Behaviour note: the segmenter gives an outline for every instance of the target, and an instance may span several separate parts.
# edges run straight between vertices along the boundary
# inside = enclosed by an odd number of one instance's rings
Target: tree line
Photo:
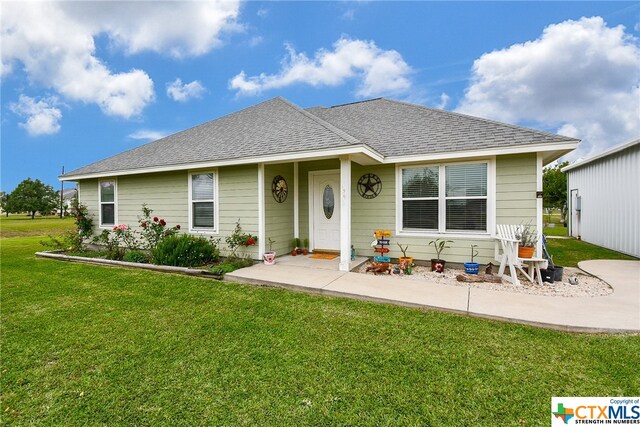
[[[37,211],[42,215],[48,214],[56,209],[59,203],[59,194],[55,191],[51,185],[46,185],[38,179],[32,180],[30,177],[17,184],[19,185],[10,193],[0,192],[0,206],[7,216],[11,213],[20,213],[27,212],[33,220]]]

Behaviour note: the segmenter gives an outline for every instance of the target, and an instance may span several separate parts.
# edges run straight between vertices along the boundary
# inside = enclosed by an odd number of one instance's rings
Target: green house
[[[278,97],[69,172],[59,179],[78,182],[79,201],[89,207],[97,230],[120,224],[135,225],[144,202],[171,225],[180,224],[183,232],[225,238],[239,220],[243,230],[258,236],[258,245],[249,248],[250,255],[261,259],[268,238],[276,241],[273,248],[279,255],[288,254],[293,237],[308,238],[310,249],[340,252],[340,270],[348,270],[352,244],[359,255],[372,256],[371,244],[375,229],[391,230],[393,241],[409,245],[409,256],[426,261],[435,255],[428,241],[442,237],[454,242],[444,254],[449,262],[469,262],[470,244],[478,245],[480,263],[494,260],[496,224],[529,222],[542,229],[542,167],[577,147],[578,140],[545,132],[383,98],[330,107],[301,108],[282,98]],[[396,245],[391,245],[390,257],[401,255]]]

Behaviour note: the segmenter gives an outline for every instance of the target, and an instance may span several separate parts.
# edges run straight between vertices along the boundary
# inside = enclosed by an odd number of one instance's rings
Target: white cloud
[[[263,18],[267,17],[269,14],[269,9],[264,8],[260,8],[256,13],[258,17]]]
[[[57,133],[61,127],[59,123],[62,117],[61,110],[55,107],[60,102],[54,97],[42,98],[39,100],[21,94],[18,102],[10,104],[10,110],[27,120],[19,125],[26,129],[29,135],[35,136],[53,134]]]
[[[23,68],[31,82],[54,90],[69,100],[97,104],[105,114],[128,118],[138,115],[154,98],[153,82],[144,70],[134,69],[114,72],[96,55],[95,36],[106,35],[113,49],[120,49],[129,54],[150,51],[181,58],[186,56],[201,55],[220,45],[220,35],[225,31],[235,30],[239,6],[237,1],[190,2],[4,2],[1,20],[2,54],[1,72],[5,75]]]
[[[198,98],[202,96],[206,90],[200,82],[196,80],[186,84],[183,84],[181,78],[176,78],[176,80],[170,83],[167,83],[167,88],[166,90],[167,96],[175,101],[181,102],[185,102],[190,99],[194,98]]]
[[[474,62],[471,83],[456,111],[514,123],[535,122],[565,135],[583,139],[580,149],[570,157],[588,155],[640,135],[640,119],[639,114],[640,84],[638,40],[625,32],[623,26],[608,27],[600,16],[575,21],[571,20],[548,26],[538,39],[485,54]]]
[[[248,43],[250,47],[254,47],[262,43],[264,40],[262,36],[255,36],[251,38]]]
[[[317,51],[313,59],[309,59],[304,53],[297,53],[293,47],[286,45],[288,55],[282,62],[282,68],[278,74],[268,75],[263,73],[257,76],[248,77],[243,70],[230,80],[230,88],[243,95],[256,95],[265,90],[276,89],[301,83],[317,86],[337,86],[349,79],[359,79],[357,95],[363,97],[387,94],[406,94],[412,86],[409,76],[413,71],[396,50],[382,50],[372,41],[354,40],[342,37],[335,43],[331,51],[323,49]]]
[[[448,104],[450,100],[450,96],[447,94],[443,92],[440,96],[439,101],[435,108],[440,109],[445,109]]]
[[[168,135],[168,132],[162,131],[145,129],[141,129],[132,133],[128,135],[129,138],[137,140],[152,141],[160,139]]]

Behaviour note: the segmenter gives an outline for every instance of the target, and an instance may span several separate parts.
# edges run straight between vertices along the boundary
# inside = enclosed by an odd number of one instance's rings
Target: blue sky
[[[1,166],[1,190],[10,191],[28,175],[58,187],[57,177],[63,164],[68,171],[279,95],[301,106],[332,105],[383,96],[579,137],[584,141],[570,160],[591,155],[640,135],[639,101],[640,65],[640,5],[635,2],[224,2],[122,2],[2,3]]]

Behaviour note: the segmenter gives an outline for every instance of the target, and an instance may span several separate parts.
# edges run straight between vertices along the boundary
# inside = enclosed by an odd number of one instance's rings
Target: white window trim
[[[218,235],[219,233],[219,202],[218,169],[191,171],[188,174],[188,215],[189,233],[195,234]],[[213,199],[209,200],[196,200],[196,202],[205,202],[212,201],[214,205],[214,228],[200,228],[202,227],[195,228],[193,225],[193,214],[192,183],[192,175],[209,174],[209,173],[213,174],[214,190]]]
[[[98,202],[99,229],[111,229],[115,226],[119,224],[118,219],[118,188],[117,177],[112,178],[99,180],[98,183],[98,197],[99,203]],[[114,202],[103,202],[106,204],[114,203],[114,224],[102,224],[102,203],[101,182],[114,182]],[[79,199],[79,192],[78,197]]]
[[[496,194],[496,176],[495,157],[476,159],[468,161],[454,162],[396,164],[396,236],[438,238],[436,237],[457,238],[491,239],[495,236]],[[455,197],[446,197],[446,178],[445,167],[464,164],[478,164],[487,163],[487,229],[483,231],[446,231],[446,200],[461,199],[485,199],[485,196]],[[403,230],[403,219],[402,173],[405,168],[428,167],[438,166],[439,192],[438,197],[416,198],[427,200],[438,200],[438,230]]]

